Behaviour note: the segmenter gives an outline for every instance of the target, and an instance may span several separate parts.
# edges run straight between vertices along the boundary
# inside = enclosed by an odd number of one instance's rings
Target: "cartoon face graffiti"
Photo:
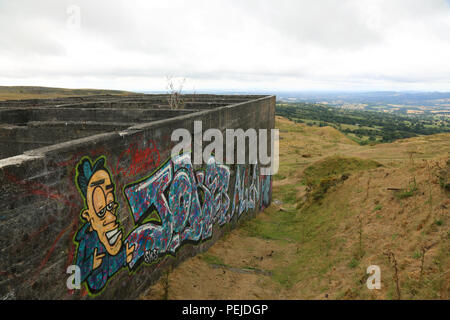
[[[84,201],[84,206],[79,215],[83,223],[73,239],[77,245],[75,261],[81,272],[81,282],[86,284],[90,294],[100,293],[111,277],[124,267],[128,266],[129,270],[134,270],[143,262],[151,264],[168,253],[174,255],[185,241],[198,242],[211,238],[214,224],[221,226],[230,222],[236,211],[239,217],[245,212],[266,206],[270,203],[271,177],[260,175],[257,164],[253,166],[251,171],[244,166],[237,168],[234,194],[230,213],[231,200],[229,196],[229,188],[231,172],[229,166],[218,164],[213,157],[208,162],[206,168],[194,170],[188,153],[171,159],[157,170],[138,181],[125,186],[123,192],[135,224],[126,239],[116,215],[119,206],[116,200],[116,189],[111,175],[106,165],[106,157],[100,157],[94,162],[88,157],[83,157],[76,167],[75,182]],[[151,219],[145,218],[156,209],[159,219],[158,223]]]
[[[91,224],[91,228],[96,231],[99,238],[109,254],[114,256],[118,253],[122,245],[122,231],[120,231],[117,221],[116,212],[118,205],[115,201],[114,187],[109,174],[106,170],[102,169],[93,174],[88,183],[86,198],[87,208],[81,214],[83,218]]]
[[[76,183],[85,203],[85,207],[81,212],[81,218],[85,223],[77,233],[74,240],[78,243],[76,263],[81,268],[81,280],[86,282],[91,292],[100,291],[106,284],[109,278],[131,261],[135,246],[131,246],[123,240],[123,234],[116,215],[118,205],[115,194],[115,186],[105,165],[106,159],[102,156],[93,163],[89,158],[84,157],[77,166]]]

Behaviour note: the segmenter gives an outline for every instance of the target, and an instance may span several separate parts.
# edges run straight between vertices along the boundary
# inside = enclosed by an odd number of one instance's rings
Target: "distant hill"
[[[90,95],[101,95],[105,94],[116,95],[124,95],[135,94],[135,93],[126,91],[112,90],[90,89],[73,89],[57,88],[47,87],[25,86],[0,86],[0,101],[8,100],[31,99],[57,98],[60,97],[83,96]]]
[[[431,106],[440,105],[448,105],[450,102],[450,92],[405,92],[381,91],[379,92],[280,92],[276,94],[280,100],[292,101],[315,102],[327,102],[330,104],[340,105],[344,103],[363,103],[371,105],[381,105],[394,104],[415,106],[420,105],[427,105]]]

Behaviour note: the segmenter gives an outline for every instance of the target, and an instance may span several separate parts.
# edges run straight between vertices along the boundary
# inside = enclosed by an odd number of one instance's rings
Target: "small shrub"
[[[416,253],[415,251],[412,257],[415,259],[420,259],[422,257],[422,253],[416,251]]]
[[[399,191],[395,193],[395,197],[398,199],[403,199],[408,198],[414,196],[415,192],[418,190],[417,187],[415,177],[413,181],[406,189],[404,189]]]
[[[353,269],[357,267],[358,265],[359,267],[359,261],[357,259],[353,258],[349,263],[349,267]]]
[[[404,191],[396,193],[396,197],[399,199],[403,199],[411,197],[414,195],[414,191],[412,190],[408,190],[410,191]]]

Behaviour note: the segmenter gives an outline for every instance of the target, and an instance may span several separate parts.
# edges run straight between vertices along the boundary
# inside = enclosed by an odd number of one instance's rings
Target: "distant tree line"
[[[389,113],[372,111],[341,109],[323,105],[303,103],[277,104],[276,111],[276,115],[282,116],[298,123],[307,123],[308,125],[327,126],[332,126],[346,134],[352,134],[361,139],[359,142],[362,144],[378,141],[383,142],[391,142],[399,139],[408,138],[420,135],[428,135],[446,132],[450,132],[450,121],[445,119],[438,119],[425,115],[401,115]],[[357,128],[344,128],[345,125]]]

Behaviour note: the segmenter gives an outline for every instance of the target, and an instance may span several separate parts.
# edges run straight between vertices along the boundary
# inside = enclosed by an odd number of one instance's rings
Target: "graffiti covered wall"
[[[136,129],[121,132],[100,135],[78,142],[41,150],[4,162],[0,169],[0,297],[64,299],[99,298],[136,298],[168,268],[207,249],[228,230],[270,204],[271,196],[271,177],[262,175],[259,165],[228,165],[217,163],[213,156],[203,165],[193,165],[190,153],[171,158],[170,151],[174,144],[169,137],[174,127],[192,130],[194,120],[203,120],[205,131],[209,128],[261,128],[270,129],[274,127],[274,97],[268,97],[230,108],[224,108],[181,117],[156,124],[143,125]],[[67,290],[68,268],[72,264],[81,268],[81,290]]]
[[[118,205],[116,201],[115,185],[105,163],[105,157],[100,157],[94,162],[87,157],[80,162],[77,168],[76,183],[85,204],[81,214],[82,225],[76,234],[74,240],[77,245],[76,257],[74,263],[81,269],[81,281],[85,283],[89,293],[97,293],[104,289],[109,279],[124,267],[130,271],[143,264],[151,264],[168,254],[176,256],[176,251],[186,242],[197,243],[211,238],[214,224],[221,226],[230,222],[234,215],[240,216],[250,209],[261,209],[269,204],[270,192],[270,176],[260,176],[257,165],[237,167],[236,181],[231,202],[229,194],[230,168],[225,165],[217,164],[213,156],[208,162],[205,169],[194,170],[189,153],[169,160],[160,168],[148,176],[125,187],[123,192],[128,204],[130,214],[133,218],[134,225],[126,237],[116,216]]]

